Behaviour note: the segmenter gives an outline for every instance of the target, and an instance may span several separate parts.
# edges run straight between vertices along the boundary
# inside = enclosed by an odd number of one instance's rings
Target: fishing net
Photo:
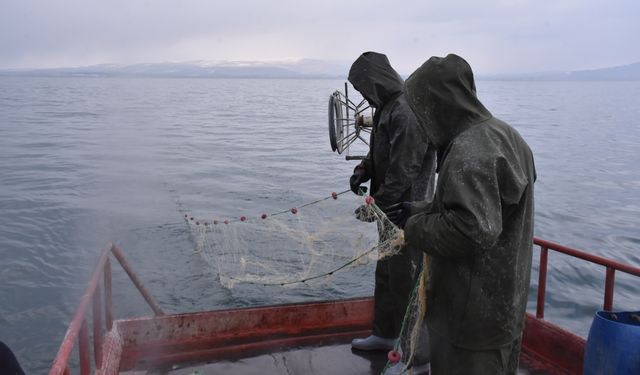
[[[194,238],[196,249],[225,288],[231,288],[240,283],[281,286],[318,282],[339,272],[393,255],[399,250],[402,243],[402,231],[389,221],[370,196],[357,196],[349,191],[334,193],[318,200],[272,213],[260,213],[232,218],[203,218],[188,213],[184,216]],[[386,240],[378,241],[379,236]]]
[[[317,200],[271,213],[259,213],[231,218],[217,217],[187,213],[184,218],[189,227],[195,243],[195,251],[200,254],[222,287],[231,289],[240,284],[254,284],[266,286],[284,287],[292,285],[321,283],[339,273],[347,273],[350,269],[368,264],[397,254],[404,242],[404,232],[391,222],[370,196],[357,196],[349,191],[334,193]],[[398,362],[412,364],[417,351],[421,348],[420,340],[427,334],[422,324],[425,311],[424,299],[427,275],[421,271],[413,289],[402,326],[401,337],[393,351],[389,351],[389,361],[383,373]],[[413,374],[411,366],[404,366],[402,373]]]
[[[401,328],[399,339],[392,350],[388,352],[388,362],[383,370],[382,374],[418,374],[413,369],[427,366],[429,345],[428,340],[428,332],[425,322],[426,308],[426,296],[428,281],[428,257],[423,254],[421,267],[414,286],[410,295],[409,300]],[[398,366],[399,370],[393,367]],[[424,372],[424,368],[420,372]]]

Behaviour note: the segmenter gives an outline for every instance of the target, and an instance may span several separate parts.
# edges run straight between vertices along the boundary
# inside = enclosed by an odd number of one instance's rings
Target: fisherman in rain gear
[[[535,169],[532,152],[516,130],[492,115],[477,98],[471,68],[465,60],[453,54],[444,58],[432,57],[409,77],[404,88],[407,101],[438,149],[438,181],[433,204],[401,203],[387,209],[388,218],[405,227],[405,241],[411,246],[429,254],[429,281],[426,299],[426,316],[431,346],[431,370],[433,375],[478,374],[516,374],[529,287],[532,256]]]
[[[352,65],[347,79],[362,95],[375,110],[368,155],[354,170],[350,180],[351,189],[357,194],[361,194],[360,185],[371,178],[370,193],[377,205],[383,208],[396,203],[408,200],[429,200],[433,194],[435,165],[435,149],[429,145],[429,140],[408,105],[402,91],[404,81],[391,66],[386,56],[375,52],[365,52]],[[365,339],[353,339],[352,348],[362,350],[387,350],[392,349],[399,335],[410,292],[416,275],[416,267],[420,265],[421,254],[405,247],[396,255],[377,261],[375,277],[375,304],[373,328],[373,334]],[[367,220],[360,209],[355,212],[361,220]],[[380,242],[385,240],[384,231],[380,230]]]
[[[23,375],[25,374],[17,360],[14,354],[8,346],[1,341],[0,342],[0,374],[5,375]]]

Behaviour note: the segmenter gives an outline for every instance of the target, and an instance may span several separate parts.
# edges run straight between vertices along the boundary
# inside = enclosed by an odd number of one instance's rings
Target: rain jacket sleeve
[[[365,182],[369,180],[371,178],[373,169],[370,153],[367,153],[366,157],[357,165],[356,166],[353,171],[354,174],[358,173],[359,171],[363,171],[363,178],[361,182]]]
[[[440,173],[442,188],[438,206],[433,207],[432,211],[416,215],[410,218],[405,226],[410,244],[430,254],[446,257],[472,256],[493,246],[502,232],[503,214],[512,207],[516,207],[528,184],[527,176],[516,164],[507,162],[504,158],[495,157],[495,153],[475,152],[469,149],[470,145],[463,146],[454,144]]]
[[[384,174],[384,181],[373,195],[378,205],[384,207],[408,199],[404,196],[411,188],[422,171],[425,157],[429,146],[415,130],[419,128],[416,117],[402,111],[402,107],[398,105],[398,110],[392,111],[390,120],[382,130],[386,132],[389,140],[389,158],[388,165]]]

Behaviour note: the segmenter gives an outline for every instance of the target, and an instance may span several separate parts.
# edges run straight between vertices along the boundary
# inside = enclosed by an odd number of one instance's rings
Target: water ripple
[[[343,86],[343,82],[328,80],[231,80],[196,79],[4,78],[0,78],[0,295],[0,337],[14,346],[28,373],[46,373],[101,248],[110,240],[121,246],[147,286],[168,312],[195,311],[211,308],[358,296],[372,294],[373,264],[355,270],[338,281],[331,279],[317,288],[295,287],[281,289],[241,286],[231,292],[221,287],[194,249],[188,229],[180,222],[183,211],[195,211],[207,215],[233,216],[240,212],[274,211],[345,189],[354,164],[329,151],[326,123],[327,95]],[[625,262],[640,265],[638,226],[640,219],[640,129],[636,124],[640,114],[640,83],[623,82],[478,82],[479,96],[496,116],[514,125],[534,150],[538,175],[536,186],[536,235]],[[584,335],[594,311],[602,305],[603,269],[556,254],[551,254],[546,312],[549,319]],[[114,264],[114,299],[118,316],[148,314],[147,308]],[[615,306],[634,307],[639,291],[637,280],[616,274]],[[534,304],[537,268],[535,264],[530,306]]]

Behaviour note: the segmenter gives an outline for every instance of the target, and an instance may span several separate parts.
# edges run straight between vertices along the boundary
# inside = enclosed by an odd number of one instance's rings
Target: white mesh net
[[[371,197],[357,196],[348,191],[333,193],[327,197],[292,208],[269,214],[259,214],[237,217],[233,219],[209,218],[188,214],[184,216],[196,244],[195,251],[199,252],[223,287],[230,289],[241,283],[280,286],[320,283],[335,274],[397,254],[404,242],[404,232],[391,222]],[[412,292],[402,327],[401,338],[395,348],[389,354],[390,360],[383,373],[389,369],[396,359],[411,364],[419,343],[420,336],[427,333],[421,328],[425,310],[423,298],[427,278],[421,273]],[[411,367],[404,366],[404,373],[413,373]]]
[[[219,279],[220,283],[228,289],[239,283],[246,283],[266,285],[287,285],[311,282],[330,276],[335,273],[392,255],[399,250],[402,240],[402,231],[390,222],[370,197],[357,197],[349,191],[332,195],[297,207],[269,214],[260,214],[232,219],[206,219],[188,214],[184,216],[196,243],[196,251],[200,253]],[[372,230],[373,221],[377,224],[378,231],[388,240],[379,243],[377,230]],[[360,213],[354,215],[354,208]],[[365,221],[358,220],[357,215]]]

